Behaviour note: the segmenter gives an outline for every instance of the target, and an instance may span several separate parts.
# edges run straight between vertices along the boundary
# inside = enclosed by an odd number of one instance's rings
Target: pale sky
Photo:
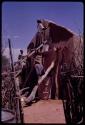
[[[37,30],[37,26],[36,21],[38,19],[45,19],[54,21],[55,23],[60,25],[65,26],[65,27],[70,29],[76,33],[79,34],[79,29],[82,34],[83,32],[83,27],[84,29],[83,20],[84,12],[83,12],[84,7],[82,2],[3,2],[2,7],[2,44],[4,47],[8,47],[7,39],[10,38],[12,43],[12,46],[14,50],[14,60],[18,59],[16,58],[19,53],[19,49],[24,49],[26,53],[26,48],[35,34]],[[5,52],[7,56],[7,54],[9,53]]]

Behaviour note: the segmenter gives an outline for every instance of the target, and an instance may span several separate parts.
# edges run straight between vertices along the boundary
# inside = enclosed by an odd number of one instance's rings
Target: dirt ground
[[[24,109],[24,123],[60,123],[58,124],[66,123],[64,113],[63,104],[61,100],[52,100],[48,99],[50,100],[41,100],[37,102],[32,104],[31,106],[25,107],[24,107],[23,111]]]

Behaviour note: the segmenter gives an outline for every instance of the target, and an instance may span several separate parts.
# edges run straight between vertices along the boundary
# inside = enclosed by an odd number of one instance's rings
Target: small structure
[[[40,44],[44,43],[44,41],[46,41],[48,42],[43,45],[43,47],[37,52],[42,53],[41,56],[42,63],[46,71],[51,64],[51,63],[54,59],[55,65],[53,69],[43,82],[40,85],[38,89],[38,92],[41,99],[46,98],[46,99],[51,98],[55,98],[62,99],[62,85],[63,83],[61,81],[61,69],[62,71],[65,67],[65,72],[67,72],[67,70],[70,74],[74,74],[79,75],[80,70],[79,68],[83,66],[83,40],[76,34],[64,27],[56,24],[54,22],[45,20],[39,20],[37,21],[39,29],[38,31],[33,38],[27,48],[28,52],[31,44],[32,45],[32,49],[36,49]]]

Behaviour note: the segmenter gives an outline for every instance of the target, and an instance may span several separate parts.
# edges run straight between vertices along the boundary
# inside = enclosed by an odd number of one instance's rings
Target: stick
[[[25,90],[30,88],[28,87],[26,87],[20,90],[20,94]]]

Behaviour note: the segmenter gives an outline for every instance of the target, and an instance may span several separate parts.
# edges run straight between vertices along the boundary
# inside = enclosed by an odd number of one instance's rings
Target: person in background
[[[37,20],[37,30],[36,39],[36,43],[35,48],[36,48],[41,44],[43,44],[41,43],[45,40],[44,36],[45,38],[45,29],[46,29],[43,25],[41,20]]]
[[[20,67],[23,68],[23,67],[25,64],[26,63],[22,60],[24,59],[23,50],[20,50],[20,53],[18,57],[18,62]]]
[[[21,59],[23,56],[23,50],[20,50]]]
[[[35,57],[35,66],[36,72],[38,76],[38,78],[43,75],[44,75],[45,71],[44,72],[44,67],[43,67],[41,58],[39,58],[40,56],[39,55]]]
[[[37,20],[37,26],[38,32],[43,32],[41,31],[46,29],[45,28],[42,23],[41,20]]]

